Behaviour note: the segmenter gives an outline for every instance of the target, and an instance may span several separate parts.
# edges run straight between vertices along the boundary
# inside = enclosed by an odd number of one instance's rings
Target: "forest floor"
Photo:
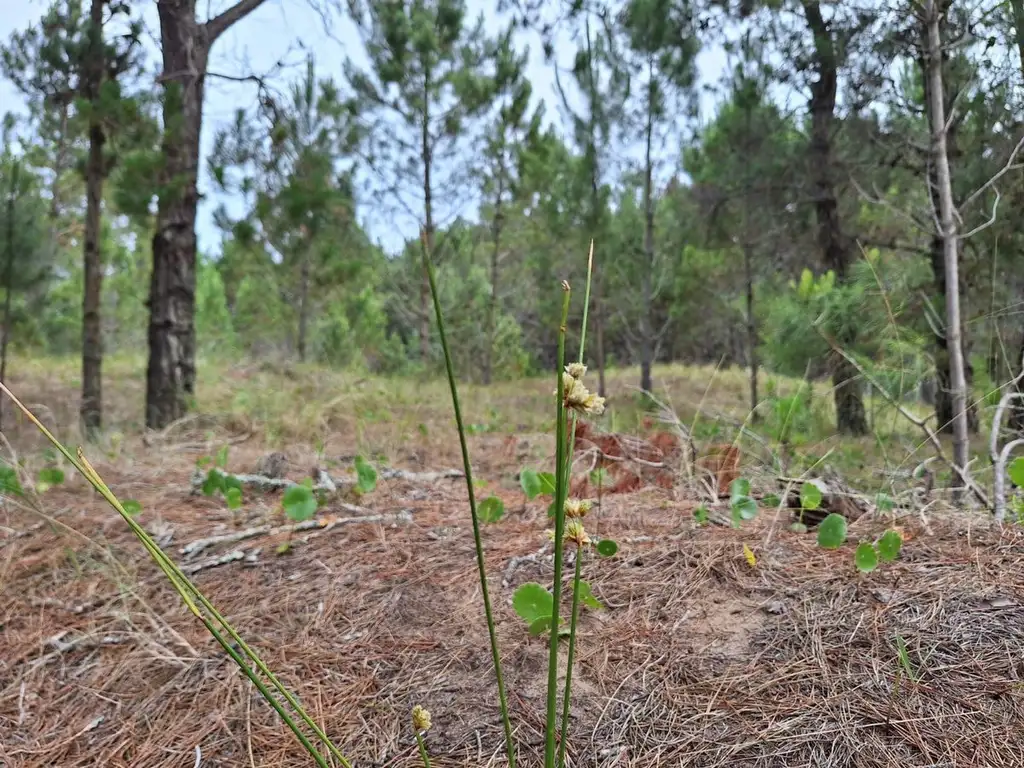
[[[617,556],[586,560],[583,573],[604,607],[581,616],[568,754],[572,766],[816,766],[1021,766],[1024,742],[1024,533],[1016,525],[995,531],[983,515],[948,512],[942,502],[899,519],[906,540],[899,559],[865,575],[852,567],[853,546],[880,534],[892,521],[869,513],[851,524],[849,544],[828,552],[769,509],[738,529],[694,521],[698,496],[681,485],[604,496],[589,528],[620,543]],[[415,474],[462,467],[444,383],[419,384],[256,365],[219,369],[197,393],[204,412],[158,434],[141,434],[143,380],[138,361],[114,361],[107,366],[107,432],[86,454],[117,495],[140,502],[139,519],[299,698],[356,766],[418,766],[408,713],[418,703],[433,714],[427,744],[435,766],[504,766],[503,740],[463,479]],[[181,601],[118,515],[69,470],[64,483],[4,504],[0,516],[0,765],[4,768],[99,766],[146,768],[309,766],[293,736]],[[521,467],[551,467],[551,382],[536,380],[486,388],[466,386],[463,393],[478,493],[502,498],[507,516],[482,531],[521,766],[542,765],[547,643],[531,636],[510,605],[513,591],[525,581],[551,582],[545,500],[526,501],[515,478]],[[410,474],[389,479],[358,500],[333,494],[317,513],[325,525],[292,535],[288,554],[275,553],[287,535],[271,533],[185,552],[190,542],[280,520],[280,494],[246,490],[242,514],[234,516],[222,500],[191,492],[195,461],[227,446],[227,470],[248,473],[269,450],[286,453],[289,477],[300,481],[315,465],[343,475],[358,454]],[[869,495],[890,486],[923,459],[919,436],[900,425],[884,435],[853,442],[805,434],[799,455],[873,487],[855,486]],[[704,439],[731,439],[745,409],[743,372],[656,368],[656,380],[686,423],[705,419]],[[73,369],[23,365],[11,386],[59,435],[74,443],[76,388]],[[4,433],[26,487],[53,458],[7,404]],[[610,413],[600,425],[603,430],[638,433],[640,416],[630,389],[634,370],[609,376]],[[743,464],[756,489],[774,490],[771,469],[753,445]],[[744,556],[744,543],[757,555],[752,567]]]

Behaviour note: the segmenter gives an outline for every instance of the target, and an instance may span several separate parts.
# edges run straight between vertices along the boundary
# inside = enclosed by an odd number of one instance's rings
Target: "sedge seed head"
[[[587,371],[587,367],[584,363],[571,363],[566,366],[565,371],[568,375],[577,380],[581,380]]]
[[[578,519],[572,519],[567,521],[564,537],[566,542],[570,542],[575,543],[577,547],[581,548],[591,544],[591,541],[585,530],[582,522]]]
[[[572,519],[583,518],[592,507],[592,502],[588,500],[583,500],[575,498],[571,498],[566,500],[564,507],[566,517]]]
[[[413,726],[416,732],[421,733],[430,729],[431,725],[431,717],[429,711],[420,705],[415,705],[412,710],[412,720]]]

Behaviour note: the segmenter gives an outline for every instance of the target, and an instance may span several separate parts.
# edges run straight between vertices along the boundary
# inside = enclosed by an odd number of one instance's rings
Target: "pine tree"
[[[222,208],[217,217],[222,226],[243,237],[252,238],[281,258],[282,292],[296,309],[295,345],[300,362],[306,360],[315,301],[333,287],[331,277],[355,279],[359,270],[361,233],[355,223],[355,205],[350,163],[346,162],[351,134],[335,84],[329,80],[317,82],[313,57],[308,58],[305,76],[291,85],[287,99],[279,100],[265,93],[257,116],[239,112],[232,127],[218,134],[211,163],[219,187],[242,193],[247,198],[247,209],[241,221],[230,221]]]
[[[530,109],[532,86],[524,74],[529,51],[517,52],[513,45],[514,26],[510,26],[497,42],[493,55],[496,98],[495,113],[486,131],[481,177],[483,197],[489,208],[492,245],[490,267],[490,295],[486,318],[486,345],[483,357],[483,383],[489,384],[492,378],[498,329],[500,297],[502,292],[501,265],[504,258],[502,236],[504,232],[509,208],[514,202],[519,192],[523,149],[538,135],[543,114],[543,104],[531,114]]]
[[[82,396],[80,410],[82,426],[86,436],[92,436],[102,427],[102,367],[103,349],[101,316],[103,260],[101,251],[103,188],[115,160],[118,146],[111,139],[117,134],[132,135],[140,123],[138,103],[122,95],[122,79],[138,71],[140,25],[131,19],[129,5],[113,0],[89,0],[88,16],[84,15],[81,0],[67,0],[51,7],[39,25],[14,36],[3,52],[4,69],[20,88],[45,107],[53,105],[60,110],[72,108],[85,132],[88,145],[83,172],[86,190],[83,266],[84,287],[82,313]],[[114,37],[108,29],[127,22],[127,31]]]
[[[692,94],[695,77],[695,62],[699,48],[694,19],[695,10],[686,3],[681,4],[663,0],[630,0],[622,14],[621,22],[627,41],[632,72],[638,104],[630,122],[640,126],[644,147],[643,172],[643,262],[639,269],[640,283],[639,307],[636,315],[641,374],[640,388],[649,393],[653,388],[651,370],[668,323],[659,330],[654,329],[653,304],[655,298],[656,262],[655,221],[656,197],[654,176],[659,144],[676,131],[679,97]]]
[[[482,17],[467,25],[465,0],[368,0],[366,19],[360,19],[371,68],[364,72],[349,61],[345,69],[355,96],[350,108],[361,118],[364,157],[379,179],[381,189],[394,205],[416,219],[421,233],[421,246],[427,257],[438,261],[444,255],[437,242],[438,222],[459,209],[469,170],[466,151],[472,119],[479,117],[491,100],[494,82],[483,72],[488,57]],[[431,300],[425,272],[418,281],[418,306],[412,310],[418,330],[421,361],[426,362],[430,356]],[[415,184],[420,194],[404,192]]]
[[[197,185],[206,75],[211,49],[223,33],[263,4],[264,0],[240,0],[203,23],[197,16],[197,0],[157,0],[161,37],[163,104],[162,154],[159,165],[158,206],[153,244],[153,263],[149,299],[149,356],[146,393],[146,426],[161,429],[185,414],[188,402],[195,392],[195,300],[197,255],[196,224],[199,196]]]

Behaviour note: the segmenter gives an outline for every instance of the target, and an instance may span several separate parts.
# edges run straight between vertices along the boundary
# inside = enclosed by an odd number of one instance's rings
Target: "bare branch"
[[[1024,146],[1024,134],[1020,139],[1011,152],[1006,162],[1003,167],[977,190],[973,193],[961,204],[960,209],[962,211],[973,202],[990,187],[996,183],[1001,177],[1013,170],[1017,170],[1024,167],[1024,163],[1020,164],[1014,164],[1016,157]]]
[[[206,32],[206,45],[211,48],[213,43],[229,28],[263,4],[266,0],[240,0],[236,4],[215,17],[209,20],[203,25]]]

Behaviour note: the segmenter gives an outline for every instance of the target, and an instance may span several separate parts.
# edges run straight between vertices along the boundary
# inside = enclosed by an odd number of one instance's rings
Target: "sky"
[[[314,53],[318,76],[331,76],[340,82],[343,63],[348,56],[358,63],[365,62],[358,33],[348,20],[333,18],[329,29],[307,0],[270,0],[224,34],[214,46],[208,72],[230,76],[272,72],[279,61],[287,65],[278,77],[279,86],[299,75],[307,53]],[[255,86],[208,76],[203,129],[201,140],[205,158],[219,129],[232,121],[237,109],[250,109],[255,103]],[[416,236],[416,221],[367,205],[358,214],[369,235],[391,253],[399,250],[407,237]],[[197,227],[200,250],[206,253],[218,252],[222,234],[213,221],[213,211],[223,202],[233,215],[241,212],[240,200],[216,193],[209,181],[209,172],[204,160],[201,170],[200,191],[208,196],[201,202]],[[544,99],[548,115],[557,121],[560,111],[552,66],[544,61],[539,38],[528,32],[520,33],[520,43],[531,47],[527,74],[532,83],[536,99]],[[38,21],[51,0],[0,0],[0,41]],[[145,43],[154,70],[159,66],[156,0],[137,0],[137,6],[144,9]],[[702,83],[718,82],[727,64],[723,50],[714,47],[703,52],[697,62]],[[488,33],[496,34],[508,21],[497,14],[493,0],[466,0],[471,18],[483,12]],[[0,113],[25,111],[24,100],[11,84],[0,76]],[[230,5],[229,0],[199,0],[201,11],[212,16]],[[702,90],[700,110],[704,120],[714,112],[715,96]],[[558,42],[557,52],[563,63],[571,59],[575,49],[567,36]],[[475,206],[470,202],[462,214],[471,219],[476,216]]]

